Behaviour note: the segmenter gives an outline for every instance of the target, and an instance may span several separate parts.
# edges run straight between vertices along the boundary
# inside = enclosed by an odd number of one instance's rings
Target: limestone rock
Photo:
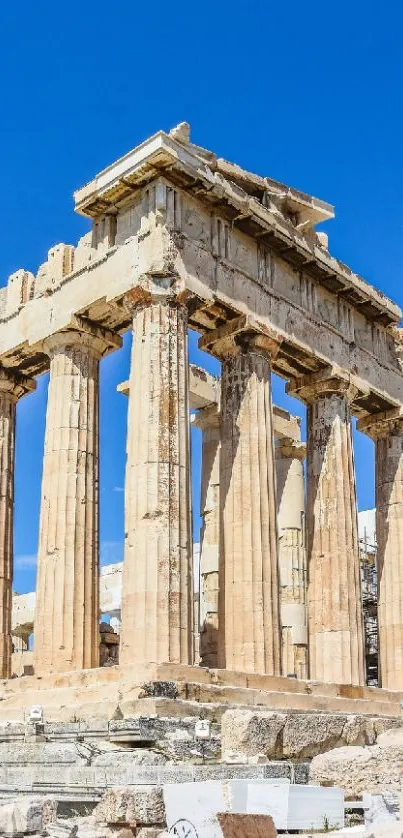
[[[30,834],[41,833],[50,825],[56,821],[57,807],[57,801],[50,797],[24,797],[20,796],[15,798],[12,802],[5,804],[0,807],[0,835],[4,835],[8,838]]]
[[[47,835],[51,838],[76,838],[78,830],[78,825],[70,820],[57,820],[56,822],[48,825],[46,829]]]
[[[165,823],[165,810],[161,786],[135,785],[129,787],[109,789],[94,810],[95,823],[139,825],[148,826]]]
[[[73,818],[63,822],[77,829],[77,838],[133,838],[133,829],[126,827],[112,827],[105,824],[98,824],[93,815]],[[50,838],[53,838],[51,830],[47,830]],[[57,824],[62,823],[59,819]]]
[[[248,757],[263,753],[273,758],[282,754],[281,735],[287,718],[284,714],[273,712],[257,712],[246,710],[230,709],[223,714],[221,731],[223,760],[226,761],[226,753],[231,762],[235,761],[237,753]]]
[[[376,737],[373,721],[365,717],[353,716],[347,717],[341,714],[294,714],[288,716],[283,733],[283,756],[289,757],[309,758],[344,744],[351,745],[357,745],[374,744]]]
[[[393,724],[393,720],[378,720],[363,716],[325,713],[297,713],[283,714],[276,712],[239,709],[229,709],[222,716],[222,746],[223,760],[227,762],[239,762],[262,754],[269,758],[311,758],[319,754],[344,745],[373,745],[376,741],[378,731],[381,735],[388,725]]]
[[[403,731],[396,731],[392,730],[380,735],[376,745],[365,747],[354,746],[337,748],[314,758],[310,766],[309,781],[313,783],[328,784],[341,786],[347,793],[356,794],[367,792],[374,794],[383,794],[389,792],[400,793],[403,770]]]

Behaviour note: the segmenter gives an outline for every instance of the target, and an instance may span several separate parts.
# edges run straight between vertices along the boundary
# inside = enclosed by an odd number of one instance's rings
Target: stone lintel
[[[218,411],[219,395],[218,397],[220,379],[194,364],[189,364],[189,409],[198,411],[198,415],[192,418],[192,424],[196,427],[200,427],[198,423],[198,416],[203,412],[203,421],[207,419],[207,408],[211,407]],[[300,429],[301,421],[299,417],[293,415],[288,411],[274,404],[273,408],[273,422],[274,434],[277,439],[292,442],[299,443],[301,433]],[[117,391],[125,396],[129,396],[130,386],[129,379],[117,385]]]
[[[362,419],[357,422],[357,429],[375,440],[380,437],[385,436],[395,430],[399,429],[403,432],[403,405],[388,411],[378,412]]]
[[[189,364],[189,386],[190,408],[196,410],[203,409],[212,404],[218,404],[219,399],[220,379],[208,372],[204,369],[194,364]]]
[[[197,410],[204,409],[212,405],[218,405],[219,379],[210,373],[194,364],[189,364],[189,405],[191,410]],[[130,381],[126,380],[117,385],[117,392],[122,394],[128,396],[130,391]]]
[[[293,396],[308,404],[314,403],[318,398],[335,394],[346,397],[350,403],[359,396],[363,396],[369,394],[369,389],[360,378],[341,368],[336,365],[329,366],[315,373],[296,378],[287,384],[286,391],[288,394]]]
[[[300,417],[293,415],[287,410],[275,404],[272,405],[273,412],[274,430],[276,438],[282,438],[291,439],[299,442],[301,438],[301,421]]]
[[[280,334],[264,326],[248,315],[242,315],[228,322],[223,326],[209,332],[202,336],[199,341],[199,348],[217,357],[226,358],[236,355],[246,350],[254,351],[260,354],[264,354],[274,359],[278,353],[283,339]]]
[[[297,459],[303,461],[306,456],[306,444],[291,438],[282,437],[277,440],[275,451],[276,451],[276,455],[286,459],[287,458]]]
[[[16,402],[20,398],[36,389],[36,381],[21,374],[17,369],[1,367],[0,365],[0,395]]]
[[[275,183],[270,179],[258,180],[259,185],[270,198],[270,207],[263,206],[250,192],[256,190],[256,176],[224,161],[217,161],[213,153],[207,153],[191,143],[184,143],[160,130],[154,135],[98,174],[93,180],[75,193],[75,209],[81,214],[95,218],[113,210],[134,191],[154,178],[156,170],[169,169],[171,173],[175,172],[188,193],[195,193],[198,201],[208,202],[210,213],[212,196],[219,211],[228,215],[228,207],[236,211],[236,218],[250,219],[249,236],[269,235],[283,253],[285,244],[294,252],[299,264],[307,266],[312,262],[315,266],[315,277],[319,276],[335,277],[337,283],[357,300],[370,307],[374,318],[383,324],[400,322],[401,312],[399,307],[330,255],[324,248],[313,246],[311,240],[301,235],[301,231],[293,225],[283,213],[297,213],[303,228],[315,225],[320,218],[332,216],[332,208],[316,199]]]
[[[88,347],[94,356],[100,358],[112,351],[119,349],[122,345],[122,339],[119,334],[109,329],[107,329],[79,315],[74,315],[71,320],[70,327],[46,338],[43,342],[43,349],[47,354],[51,355],[56,351],[61,348],[75,345]]]

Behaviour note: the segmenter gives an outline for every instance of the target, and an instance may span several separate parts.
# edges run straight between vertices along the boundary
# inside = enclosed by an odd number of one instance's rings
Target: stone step
[[[402,718],[403,693],[365,687],[354,687],[262,675],[250,675],[246,673],[170,664],[144,666],[116,666],[44,677],[32,676],[0,682],[1,720],[25,721],[32,705],[43,705],[45,721],[60,721],[71,722],[95,719],[106,721],[121,716],[142,715],[140,701],[159,698],[174,699],[202,704],[263,706],[271,709],[304,711],[341,712]],[[191,716],[193,704],[189,703],[189,712]]]

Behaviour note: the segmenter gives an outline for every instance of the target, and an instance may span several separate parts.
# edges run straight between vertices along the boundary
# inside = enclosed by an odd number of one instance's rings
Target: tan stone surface
[[[281,667],[279,599],[278,589],[276,487],[271,396],[270,351],[276,352],[276,346],[269,342],[263,346],[253,336],[232,334],[226,347],[227,330],[216,334],[216,351],[223,356],[221,392],[220,506],[222,521],[220,552],[219,637],[219,663],[228,669],[279,675]]]
[[[190,468],[187,345],[187,314],[185,309],[166,287],[163,280],[152,285],[152,295],[134,305],[133,326],[134,336],[131,360],[125,495],[125,556],[123,574],[122,614],[120,659],[122,663],[143,662],[164,662],[190,663],[192,655],[192,640],[190,496]]]
[[[98,556],[98,416],[99,360],[111,347],[117,348],[121,342],[119,337],[91,326],[84,321],[76,321],[77,329],[68,331],[48,340],[44,347],[50,356],[50,376],[46,428],[39,544],[35,626],[35,670],[37,674],[82,669],[98,665],[99,644],[98,625],[99,597]]]
[[[307,505],[308,571],[308,601],[310,677],[325,681],[359,685],[364,683],[364,657],[356,491],[352,441],[350,401],[357,392],[349,377],[327,368],[323,373],[297,381],[288,390],[308,402],[307,457],[308,489]]]
[[[224,838],[276,838],[277,832],[271,817],[267,815],[235,814],[230,813],[218,813],[217,816]]]

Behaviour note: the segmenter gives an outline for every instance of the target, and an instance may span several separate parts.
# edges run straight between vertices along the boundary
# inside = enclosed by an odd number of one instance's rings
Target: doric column
[[[298,379],[288,391],[308,403],[307,430],[307,484],[308,597],[309,647],[310,677],[315,680],[345,684],[360,685],[364,683],[364,653],[355,475],[352,442],[350,401],[358,394],[349,377],[340,370],[327,369],[323,372]]]
[[[219,499],[220,425],[220,418],[217,403],[198,410],[192,423],[202,431],[201,497],[201,511],[202,523],[200,543],[200,624],[201,628],[199,652],[202,666],[217,667],[218,633],[219,552],[220,522]]]
[[[278,511],[280,608],[282,631],[282,675],[304,679],[308,678],[308,651],[306,593],[307,579],[305,536],[305,493],[303,463],[306,453],[306,446],[298,440],[282,438],[276,441],[276,464]]]
[[[379,415],[374,415],[358,422],[358,428],[372,437],[375,441],[376,538],[377,542],[378,607],[379,663],[380,687],[391,690],[403,690],[403,416],[399,416],[397,411],[392,411]]]
[[[280,629],[278,579],[276,488],[271,395],[271,356],[278,351],[278,343],[268,336],[258,334],[245,317],[240,319],[200,339],[200,348],[207,348],[222,358],[220,488],[221,533],[220,546],[219,621],[219,665],[228,669],[277,675],[281,674],[280,651]]]
[[[98,447],[99,359],[108,352],[121,346],[121,339],[113,333],[95,326],[80,318],[74,318],[74,328],[54,335],[44,341],[44,349],[50,356],[50,374],[46,425],[39,541],[34,646],[35,674],[43,674],[89,668],[99,665],[99,585],[98,568],[99,550],[98,517]]]
[[[192,575],[190,507],[189,384],[187,342],[187,312],[165,276],[159,281],[150,279],[145,289],[136,289],[127,300],[133,312],[133,342],[130,373],[125,501],[126,532],[123,580],[120,662],[124,664],[135,662],[146,663],[159,662],[192,663]]]
[[[19,398],[34,390],[36,385],[34,381],[0,368],[0,678],[11,678],[12,643],[11,630],[12,608],[13,554],[14,474],[15,436],[16,404]]]

